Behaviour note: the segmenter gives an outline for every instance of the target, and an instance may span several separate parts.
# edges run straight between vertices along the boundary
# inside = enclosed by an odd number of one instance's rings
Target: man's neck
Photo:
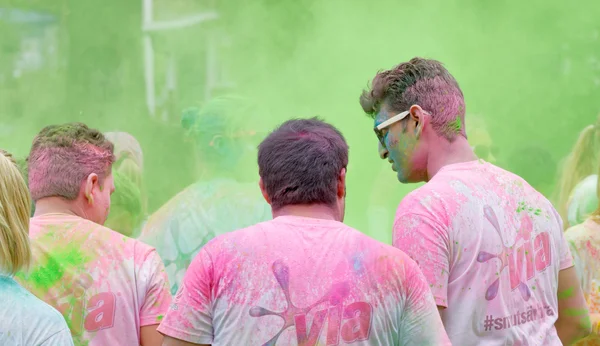
[[[474,161],[478,159],[469,144],[466,138],[462,136],[458,136],[453,142],[449,143],[442,140],[438,141],[436,146],[435,146],[429,150],[430,153],[428,158],[427,169],[428,176],[426,181],[428,181],[436,175],[441,168],[448,165],[472,161]]]
[[[288,205],[273,211],[272,213],[274,218],[281,216],[294,216],[330,220],[341,221],[337,211],[333,208],[329,206],[325,205],[317,204],[319,205]]]
[[[61,197],[47,197],[36,201],[34,217],[40,216],[46,214],[64,214],[77,216],[84,217],[83,211],[79,208],[71,201],[65,199]]]

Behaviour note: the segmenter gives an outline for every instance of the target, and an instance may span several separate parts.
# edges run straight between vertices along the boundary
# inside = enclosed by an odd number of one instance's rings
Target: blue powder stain
[[[361,259],[361,256],[357,254],[358,255],[353,256],[353,269],[358,272],[363,270],[363,266]]]

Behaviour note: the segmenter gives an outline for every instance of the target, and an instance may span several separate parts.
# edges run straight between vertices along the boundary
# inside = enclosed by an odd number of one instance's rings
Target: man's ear
[[[430,121],[430,114],[425,111],[418,105],[412,105],[409,110],[411,119],[415,122],[415,134],[418,139],[423,131],[425,127]]]
[[[260,178],[259,181],[259,186],[262,194],[266,202],[270,205],[271,203],[270,199],[265,188],[262,178]]]
[[[93,192],[92,194],[95,185],[99,184],[99,179],[96,173],[91,173],[86,179],[84,183],[84,194],[86,199],[90,205],[93,205],[94,201],[93,200]]]
[[[346,175],[346,168],[342,168],[338,177],[337,185],[337,194],[338,198],[344,198],[346,194],[346,179],[345,181]]]

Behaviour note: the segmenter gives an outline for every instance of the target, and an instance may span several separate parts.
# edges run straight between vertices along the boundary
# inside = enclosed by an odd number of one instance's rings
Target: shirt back
[[[404,251],[418,263],[429,283],[438,306],[447,307],[442,312],[442,319],[452,343],[458,345],[506,344],[511,345],[561,345],[554,326],[558,316],[557,292],[559,271],[572,266],[569,250],[563,235],[561,219],[549,201],[518,176],[483,161],[473,161],[443,167],[427,184],[411,193],[400,203],[395,220],[393,244]]]
[[[339,222],[319,219],[285,216],[216,238],[204,247],[192,263],[167,315],[159,327],[159,331],[173,337],[194,343],[218,345],[333,345],[341,344],[362,345],[443,345],[449,343],[427,284],[414,262],[399,250],[378,242]]]
[[[30,229],[33,257],[33,266],[27,274],[20,275],[19,280],[32,293],[61,312],[67,322],[76,345],[140,345],[140,327],[158,324],[167,310],[171,300],[167,278],[162,262],[154,249],[147,245],[80,217],[61,214],[48,214],[31,218]]]
[[[55,309],[34,296],[16,282],[11,277],[0,275],[0,345],[13,346],[69,346],[74,344],[70,332],[64,319]]]
[[[151,217],[145,225],[139,240],[152,246],[156,249],[164,261],[171,286],[171,293],[176,294],[183,277],[193,258],[208,241],[219,235],[239,229],[244,228],[271,218],[271,208],[264,200],[255,184],[244,184],[231,179],[218,179],[207,182],[199,182],[190,186],[169,201],[155,213]]]

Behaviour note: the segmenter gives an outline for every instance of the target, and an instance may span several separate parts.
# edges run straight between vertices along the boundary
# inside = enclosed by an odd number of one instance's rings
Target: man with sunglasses
[[[398,208],[393,229],[393,244],[411,256],[419,265],[429,283],[450,339],[456,345],[496,344],[525,345],[567,345],[589,333],[589,319],[585,302],[562,231],[562,221],[550,202],[521,178],[477,157],[466,138],[464,97],[458,83],[439,61],[414,58],[409,61],[376,75],[369,90],[364,91],[360,99],[363,110],[374,119],[374,131],[379,140],[379,155],[390,162],[401,183],[427,182],[403,198]]]

